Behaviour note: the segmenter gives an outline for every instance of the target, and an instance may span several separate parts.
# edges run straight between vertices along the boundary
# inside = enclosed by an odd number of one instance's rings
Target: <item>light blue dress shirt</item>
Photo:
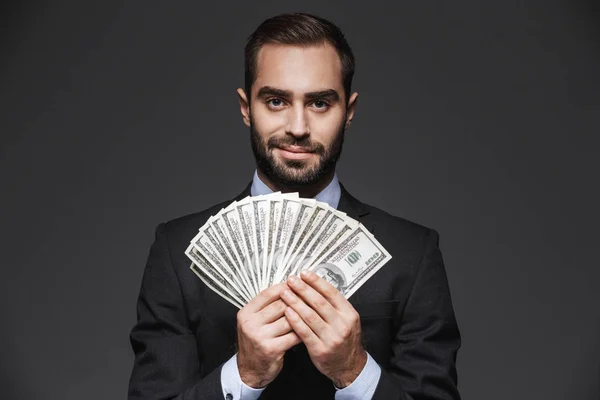
[[[375,391],[381,375],[381,368],[373,358],[367,352],[367,363],[357,378],[348,386],[342,389],[336,388],[335,400],[356,400],[371,399]],[[264,388],[258,389],[252,388],[246,385],[241,379],[237,363],[237,353],[223,365],[221,372],[221,381],[224,398],[230,400],[257,400]],[[341,189],[337,175],[334,173],[334,177],[328,186],[315,196],[315,200],[327,203],[332,207],[337,209],[341,195]],[[265,195],[273,192],[267,185],[262,182],[255,171],[250,191],[251,196]]]

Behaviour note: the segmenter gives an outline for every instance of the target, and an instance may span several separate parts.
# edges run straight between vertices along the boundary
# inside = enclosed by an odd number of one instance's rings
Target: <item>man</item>
[[[312,273],[289,278],[286,282],[266,289],[239,311],[208,288],[191,272],[184,252],[189,241],[206,220],[232,201],[159,225],[145,270],[138,303],[138,321],[130,336],[136,357],[129,388],[129,399],[327,399],[458,399],[455,359],[460,342],[436,232],[362,203],[350,195],[339,182],[334,170],[341,152],[345,128],[349,127],[356,109],[357,93],[350,92],[355,60],[342,32],[329,21],[306,14],[287,14],[264,21],[250,37],[245,49],[245,90],[237,89],[242,117],[251,132],[251,142],[257,167],[251,184],[235,199],[277,191],[299,192],[302,197],[313,197],[343,211],[366,226],[394,258],[373,276],[348,300],[326,280]]]

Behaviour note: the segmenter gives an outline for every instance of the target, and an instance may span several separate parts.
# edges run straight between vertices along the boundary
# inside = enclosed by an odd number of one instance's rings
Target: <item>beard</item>
[[[344,123],[338,131],[330,145],[326,147],[311,140],[310,136],[300,139],[290,135],[279,137],[270,137],[265,144],[250,118],[251,143],[257,167],[272,181],[289,188],[300,188],[310,186],[316,183],[333,171],[341,155],[345,131]],[[301,146],[305,151],[314,153],[319,157],[315,165],[307,160],[279,160],[274,157],[273,150],[284,146]]]

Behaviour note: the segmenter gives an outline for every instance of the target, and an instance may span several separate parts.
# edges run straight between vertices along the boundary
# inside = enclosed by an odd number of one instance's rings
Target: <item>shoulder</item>
[[[370,204],[364,203],[348,192],[343,185],[341,185],[342,191],[340,202],[345,209],[352,210],[352,213],[358,216],[361,222],[378,237],[383,235],[392,236],[400,236],[408,240],[412,239],[425,238],[432,235],[437,235],[436,231],[413,221],[392,214]]]
[[[405,218],[393,215],[377,207],[362,203],[368,212],[363,218],[365,224],[371,225],[373,234],[388,248],[388,246],[407,251],[416,255],[423,253],[428,246],[437,246],[439,241],[439,236],[436,230]]]
[[[409,231],[415,234],[420,235],[426,234],[433,229],[413,221],[397,216],[391,214],[379,208],[368,204],[364,204],[365,207],[370,213],[366,216],[371,219],[376,223],[382,223],[391,228]]]

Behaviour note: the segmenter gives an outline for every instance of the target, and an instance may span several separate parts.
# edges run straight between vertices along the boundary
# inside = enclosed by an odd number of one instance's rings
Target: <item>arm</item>
[[[184,303],[178,278],[174,270],[164,224],[157,226],[155,241],[151,248],[144,273],[137,305],[137,322],[130,334],[130,340],[135,356],[134,365],[129,384],[128,400],[147,399],[173,399],[182,400],[209,399],[223,399],[220,378],[220,367],[200,379],[200,366],[202,362],[202,354],[198,354],[195,336],[189,327]]]
[[[461,343],[459,330],[455,318],[441,253],[438,247],[439,236],[433,229],[428,236],[424,252],[410,295],[404,308],[397,311],[397,331],[393,345],[392,356],[389,368],[382,370],[380,380],[373,398],[375,400],[402,399],[414,399],[459,400],[460,396],[457,387],[456,355]]]

